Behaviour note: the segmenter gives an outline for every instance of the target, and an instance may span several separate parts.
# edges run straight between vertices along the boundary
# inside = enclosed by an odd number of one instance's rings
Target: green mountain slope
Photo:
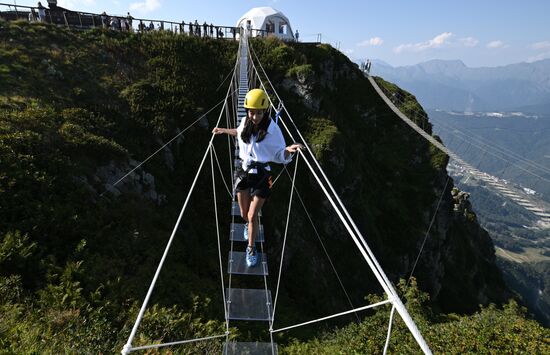
[[[223,98],[226,90],[218,87],[233,66],[238,43],[192,38],[159,32],[141,35],[96,31],[78,33],[40,24],[0,22],[0,308],[0,343],[4,349],[43,352],[117,352],[124,344],[208,141],[218,113],[214,111],[114,189],[108,186]],[[392,281],[409,274],[446,181],[445,159],[398,121],[351,62],[332,47],[256,40],[251,43],[294,118]],[[140,344],[219,334],[224,328],[210,175],[205,171],[198,184],[154,292],[150,307],[135,343]],[[432,307],[438,311],[475,312],[480,304],[504,302],[508,294],[495,263],[494,248],[488,235],[479,227],[467,201],[452,193],[450,183],[415,274],[420,288],[430,294]],[[291,215],[291,228],[283,270],[278,321],[286,325],[350,307],[302,209],[297,207]],[[302,164],[298,170],[297,185],[354,305],[362,305],[367,294],[381,292],[362,259]],[[290,181],[283,174],[264,210],[271,285],[275,284],[281,246]],[[345,325],[349,318],[279,336],[276,341],[286,344],[291,338],[308,339],[336,325]],[[228,251],[229,198],[218,193],[221,214],[222,250]],[[263,326],[237,324],[232,336],[253,340],[268,337]],[[218,341],[186,349],[191,353],[220,350]],[[216,141],[222,168],[229,166],[224,139]],[[225,188],[218,180],[218,192]]]

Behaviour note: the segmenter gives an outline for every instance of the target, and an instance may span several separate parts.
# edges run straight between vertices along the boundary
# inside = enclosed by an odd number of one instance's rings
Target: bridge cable
[[[357,234],[351,233],[349,229],[351,237],[356,236],[360,239],[362,244],[370,258],[372,259],[375,266],[373,270],[377,270],[381,275],[389,289],[393,291],[394,298],[397,294],[393,289],[390,282],[383,271],[363,237],[339,197],[320,165],[304,137],[301,134],[283,102],[282,106],[294,127],[297,133],[300,137],[306,148],[306,151],[311,155],[312,159],[321,173],[327,185],[339,203],[340,206]],[[272,90],[271,90],[276,96],[280,102],[282,102],[269,78],[266,73],[253,48],[249,46],[256,58]],[[281,117],[281,122],[289,135],[294,139],[289,129]],[[308,162],[308,166],[313,174],[316,175],[313,169]],[[268,97],[270,102],[273,107],[276,107],[269,96]],[[300,151],[307,163],[308,161],[303,152]],[[264,84],[260,80],[262,87],[267,91]],[[254,67],[257,76],[259,77],[259,74],[255,66]],[[339,209],[334,204],[333,206],[338,213]],[[329,195],[327,191],[323,188],[328,198]],[[323,186],[320,180],[318,179],[318,183]],[[340,218],[343,219],[343,215],[339,214]],[[347,222],[343,221],[345,226]]]
[[[320,165],[295,124],[283,103],[283,108],[289,117],[291,122],[304,143],[307,149],[324,178],[327,184],[334,194],[344,212],[355,229],[355,234],[332,199],[310,164],[303,154],[304,154],[300,149],[299,153],[302,154],[312,173],[321,187],[350,234],[356,245],[371,268],[380,284],[396,306],[399,313],[419,345],[426,354],[432,354],[425,341],[402,303],[392,285],[387,278],[381,267],[354,222],[349,213],[341,201]],[[262,69],[267,80],[273,89],[274,93],[278,96],[257,56],[256,57]],[[283,119],[280,120],[289,134],[293,137]],[[259,77],[257,69],[255,69],[258,76]]]
[[[301,196],[296,186],[294,186],[298,198],[315,233],[322,247],[324,252],[327,257],[332,268],[345,295],[351,307],[351,310],[355,308],[340,277],[324,244],[316,227],[315,226],[306,206],[305,205]],[[357,313],[355,313],[356,318],[359,323],[360,319]],[[285,170],[290,179],[290,173],[285,169]]]
[[[406,286],[408,286],[414,274],[415,269],[422,253],[424,247],[436,218],[441,203],[447,189],[448,184],[451,178],[447,173],[447,178],[443,189],[441,193],[435,210],[425,235],[419,251],[410,273],[410,275],[407,281]]]
[[[395,314],[395,306],[392,306],[392,309],[391,309],[389,321],[387,334],[386,341],[383,352],[383,355],[386,355],[388,348],[391,336],[392,327],[394,312]]]
[[[184,203],[163,254],[143,302],[140,310],[129,337],[121,352],[125,355],[132,351],[132,342],[136,334],[138,328],[143,317],[153,290],[174,238],[185,211],[188,205],[191,195],[194,190],[196,183],[204,165],[207,156],[212,146],[215,135],[213,132],[208,143],[207,148],[203,156],[200,164]],[[218,126],[227,103],[227,99],[231,92],[230,87],[229,87],[225,98],[223,102],[224,103],[220,112],[217,122],[215,126]]]
[[[220,164],[218,158],[216,151],[214,146],[212,146],[212,150],[215,158],[218,169],[219,170],[222,181],[231,199],[232,196],[231,191],[228,186],[226,181],[223,175],[223,172]]]
[[[487,153],[503,161],[511,164],[517,168],[540,179],[542,179],[549,183],[550,183],[550,180],[539,175],[507,159],[506,156],[514,159],[518,162],[523,163],[532,168],[541,170],[545,173],[550,173],[550,170],[542,166],[535,166],[530,160],[516,157],[501,150],[486,143],[478,141],[473,137],[469,136],[465,133],[461,132],[459,129],[439,123],[439,126],[453,135],[462,140],[467,142],[471,145],[483,151],[487,151]],[[501,156],[489,150],[489,148],[495,150],[496,152],[501,154]],[[458,134],[452,133],[454,131],[460,132]]]
[[[307,152],[311,155],[313,161],[323,177],[327,185],[338,202],[340,207],[350,222],[357,236],[366,250],[370,258],[372,258],[376,269],[382,276],[385,282],[393,292],[393,296],[397,296],[397,294],[393,289],[390,283],[374,255],[367,244],[355,223],[349,214],[343,203],[323,170],[304,137],[301,134],[290,114],[283,103],[266,73],[265,70],[253,48],[250,46],[254,55],[272,90],[281,104],[294,128],[304,144]],[[294,139],[283,119],[280,119],[283,125],[293,140]],[[259,76],[258,70],[254,67],[258,76]],[[274,105],[270,99],[271,104]]]
[[[291,180],[292,181],[288,208],[287,212],[287,216],[284,235],[283,240],[283,244],[281,254],[279,271],[277,283],[274,303],[273,310],[273,314],[271,319],[270,330],[271,332],[273,329],[273,324],[275,320],[275,315],[278,297],[279,293],[279,289],[285,252],[287,239],[290,216],[292,205],[294,189],[299,158],[299,155],[296,155],[293,177]]]
[[[176,139],[180,137],[184,133],[191,128],[203,118],[207,115],[217,107],[226,101],[227,97],[226,97],[210,108],[207,112],[203,114],[194,121],[180,132],[159,148],[153,153],[141,162],[122,177],[110,186],[114,187],[130,175],[157,154],[170,144]],[[102,196],[109,190],[107,190],[99,195]]]
[[[229,322],[225,291],[225,286],[224,281],[222,260],[221,249],[220,233],[219,226],[218,211],[215,179],[214,162],[214,149],[210,149],[210,154],[211,167],[212,181],[213,194],[214,204],[214,210],[216,226],[217,242],[218,252],[220,271],[220,277],[224,309],[224,313],[226,325],[226,332],[227,338],[229,335]]]
[[[381,285],[388,296],[388,301],[393,303],[415,339],[425,354],[431,354],[430,350],[415,324],[383,271],[377,260],[364,239],[347,210],[339,198],[323,170],[292,119],[283,103],[283,108],[289,117],[290,120],[321,173],[325,179],[326,183],[333,192],[340,205],[340,207],[349,219],[349,222],[344,217],[342,213],[333,200],[302,151],[298,151],[303,157],[310,170],[323,190],[338,215],[366,261]],[[256,57],[264,73],[266,78],[272,87],[274,92],[278,96],[257,56]],[[282,124],[292,138],[292,135],[281,117]],[[258,72],[252,60],[251,61],[258,77]],[[251,46],[249,46],[249,55],[251,58],[250,50]],[[354,231],[350,226],[349,223],[353,225]]]

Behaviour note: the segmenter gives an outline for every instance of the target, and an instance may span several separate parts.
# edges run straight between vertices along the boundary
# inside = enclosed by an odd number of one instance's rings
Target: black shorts
[[[272,183],[272,177],[269,171],[262,168],[258,168],[256,173],[247,173],[241,168],[237,168],[235,172],[236,190],[237,192],[241,192],[248,191],[251,196],[257,196],[266,199],[270,196]]]

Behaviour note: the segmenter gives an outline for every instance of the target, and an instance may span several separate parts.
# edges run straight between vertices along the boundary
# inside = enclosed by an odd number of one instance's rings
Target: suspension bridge
[[[270,108],[276,111],[277,119],[292,141],[301,143],[306,147],[295,156],[282,248],[282,253],[278,267],[277,282],[273,290],[268,285],[269,260],[264,248],[265,234],[260,215],[260,226],[257,241],[259,245],[259,261],[256,266],[248,268],[245,263],[245,253],[235,250],[244,246],[243,232],[244,224],[235,222],[235,217],[241,215],[235,198],[236,194],[225,184],[232,201],[231,213],[232,217],[229,236],[230,242],[227,267],[223,267],[221,241],[215,181],[215,165],[219,163],[213,144],[214,133],[208,143],[186,198],[127,341],[121,352],[125,354],[136,351],[186,344],[193,342],[217,339],[224,339],[223,354],[278,354],[278,348],[274,338],[274,334],[349,314],[390,304],[391,308],[386,343],[379,346],[386,354],[391,336],[391,329],[394,313],[398,313],[418,344],[420,350],[426,354],[431,354],[430,349],[368,245],[313,153],[276,91],[254,51],[248,44],[247,35],[240,38],[238,53],[229,87],[216,123],[218,127],[225,114],[227,127],[236,127],[245,115],[244,98],[249,89],[259,87],[277,99],[270,98]],[[353,308],[346,311],[279,328],[276,324],[280,285],[294,192],[298,195],[300,202],[304,203],[294,185],[298,164],[305,163],[311,175],[318,184],[384,292],[385,296],[382,301]],[[181,340],[167,343],[133,346],[133,342],[143,318],[156,283],[200,174],[209,156],[211,165],[214,207],[216,226],[221,290],[224,301],[225,332],[207,337]],[[270,342],[241,342],[230,340],[230,324],[235,321],[265,322]],[[233,278],[263,278],[264,288],[249,289],[233,287]],[[228,136],[228,147],[235,157],[232,164],[232,169],[240,164],[237,145]],[[286,167],[283,171],[291,175]],[[229,274],[225,278],[224,269]],[[236,117],[232,123],[230,117]]]
[[[235,222],[240,213],[235,192],[230,187],[234,186],[232,173],[230,183],[224,183],[232,202],[230,212],[232,221],[229,227],[230,250],[222,250],[215,179],[215,167],[221,170],[217,154],[213,146],[214,133],[210,139],[179,215],[127,341],[121,352],[125,354],[136,351],[173,346],[217,339],[224,339],[223,354],[249,353],[254,354],[278,354],[278,348],[274,338],[274,334],[349,314],[386,305],[391,306],[386,342],[380,345],[381,350],[386,354],[391,338],[391,331],[394,313],[398,313],[423,353],[431,354],[430,349],[365,240],[310,148],[275,89],[254,50],[249,44],[246,34],[240,37],[238,53],[225,99],[210,110],[222,105],[216,124],[217,128],[225,116],[227,128],[237,127],[246,113],[243,106],[246,93],[252,88],[259,87],[270,94],[270,109],[277,113],[275,117],[292,141],[301,143],[306,147],[295,156],[292,175],[285,166],[281,174],[285,171],[292,181],[282,245],[282,253],[278,267],[269,266],[269,259],[264,247],[266,233],[260,220],[257,242],[259,246],[259,263],[253,267],[246,267],[245,253],[237,250],[244,249],[243,229],[245,224]],[[298,164],[305,164],[311,176],[317,183],[381,287],[385,296],[382,301],[357,307],[352,306],[349,310],[283,327],[277,327],[277,308],[284,257],[289,227],[289,221],[294,193],[303,202],[295,186],[295,182]],[[156,283],[198,179],[208,160],[211,166],[213,197],[217,238],[221,293],[224,301],[225,333],[200,338],[186,339],[166,343],[132,346]],[[467,169],[474,175],[499,189],[503,193],[542,218],[548,218],[546,210],[535,207],[534,203],[520,196],[509,187],[503,185],[473,167],[451,151],[407,117],[387,96],[372,77],[367,76],[375,90],[400,119],[429,142]],[[235,322],[265,322],[270,342],[239,342],[231,338],[230,323]],[[238,279],[260,278],[263,282],[263,288],[233,288],[234,280]],[[240,165],[238,148],[233,138],[228,138],[228,149],[233,155],[231,170]],[[277,283],[271,289],[267,275],[277,270]],[[227,255],[227,265],[223,264],[222,253]],[[176,136],[153,154],[157,153],[172,141]],[[150,157],[134,168],[139,168]],[[205,114],[190,125],[198,122]],[[185,132],[189,127],[178,134]]]

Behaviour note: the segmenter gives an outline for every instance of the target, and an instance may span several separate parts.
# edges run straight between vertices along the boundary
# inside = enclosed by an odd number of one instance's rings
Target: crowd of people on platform
[[[205,38],[230,38],[235,39],[242,29],[238,27],[216,26],[211,23],[209,25],[206,21],[201,25],[197,20],[187,22],[183,21],[179,23],[167,21],[160,21],[136,19],[128,12],[126,16],[114,16],[108,15],[105,11],[99,15],[92,14],[78,13],[80,23],[75,25],[82,27],[82,19],[86,16],[91,17],[91,24],[83,26],[86,27],[100,27],[106,29],[125,32],[132,32],[136,31],[141,33],[153,31],[168,31],[170,32]],[[63,14],[75,14],[75,12],[57,6],[57,0],[47,0],[49,9],[45,7],[39,1],[36,8],[30,8],[33,10],[29,14],[29,21],[54,22],[55,18],[52,21],[52,14],[55,12],[63,12]],[[270,35],[267,31],[255,30],[255,36],[261,36]],[[65,18],[65,22],[67,26],[71,25],[71,21]],[[297,42],[300,34],[296,30],[295,39]],[[251,35],[253,31],[247,25],[247,32]],[[134,27],[134,23],[138,21],[140,22]],[[48,17],[47,10],[49,10],[49,20]]]
[[[201,26],[197,20],[188,22],[183,21],[180,23],[160,21],[157,21],[156,27],[153,21],[149,21],[148,24],[141,20],[136,29],[140,32],[159,31],[170,31],[175,33],[186,34],[191,36],[215,38],[222,38],[230,36],[235,39],[240,30],[238,27],[216,26],[211,23],[204,22]]]

